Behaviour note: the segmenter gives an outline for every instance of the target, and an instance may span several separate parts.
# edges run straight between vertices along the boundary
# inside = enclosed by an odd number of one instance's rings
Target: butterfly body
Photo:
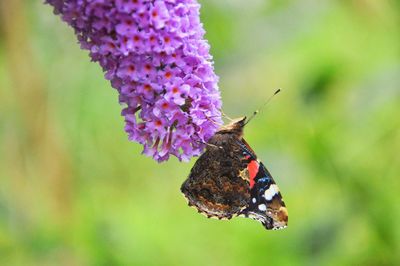
[[[245,216],[260,221],[266,229],[280,229],[286,227],[288,218],[286,208],[278,188],[269,172],[257,158],[254,152],[243,138],[243,128],[245,124],[246,118],[241,118],[225,126],[221,127],[209,141],[206,150],[195,163],[187,179],[182,185],[181,190],[189,202],[189,206],[193,206],[208,217],[223,219],[230,219],[235,216]]]

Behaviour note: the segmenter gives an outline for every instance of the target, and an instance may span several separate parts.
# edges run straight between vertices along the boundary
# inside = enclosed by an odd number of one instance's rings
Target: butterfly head
[[[243,129],[246,123],[246,116],[235,119],[233,119],[229,124],[221,126],[219,130],[216,132],[221,134],[228,133],[235,134],[239,137],[241,137],[243,134]]]

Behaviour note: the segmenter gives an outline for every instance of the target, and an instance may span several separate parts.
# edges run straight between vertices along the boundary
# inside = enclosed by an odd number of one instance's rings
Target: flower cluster
[[[61,14],[63,20],[73,27],[82,48],[88,50],[93,61],[98,62],[105,72],[105,77],[111,81],[111,85],[119,91],[119,100],[124,106],[122,113],[126,123],[125,129],[129,136],[129,140],[135,141],[144,145],[143,153],[159,161],[167,160],[171,154],[187,162],[191,157],[199,155],[204,147],[204,143],[214,134],[221,122],[221,101],[217,84],[218,79],[214,72],[212,58],[209,53],[209,45],[203,38],[205,32],[199,18],[199,4],[193,0],[47,0],[54,8],[56,14]]]

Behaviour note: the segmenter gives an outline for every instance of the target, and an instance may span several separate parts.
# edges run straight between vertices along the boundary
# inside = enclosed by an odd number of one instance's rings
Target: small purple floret
[[[54,8],[56,14],[61,14],[63,20],[73,27],[83,49],[89,50],[92,60],[99,63],[105,72],[105,76],[119,93],[119,101],[125,106],[122,112],[126,122],[125,129],[129,136],[129,140],[138,142],[144,146],[144,153],[160,162],[168,159],[170,155],[174,155],[180,159],[186,161],[202,152],[205,143],[215,132],[221,122],[221,101],[217,84],[218,78],[214,72],[212,58],[209,53],[209,45],[203,37],[205,32],[199,18],[199,4],[195,0],[47,0]]]

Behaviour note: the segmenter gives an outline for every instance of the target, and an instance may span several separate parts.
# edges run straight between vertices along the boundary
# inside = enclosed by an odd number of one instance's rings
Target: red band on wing
[[[255,182],[255,176],[257,175],[259,168],[259,164],[256,160],[252,160],[248,165],[247,168],[249,172],[250,180],[250,188],[252,188],[254,186]]]

